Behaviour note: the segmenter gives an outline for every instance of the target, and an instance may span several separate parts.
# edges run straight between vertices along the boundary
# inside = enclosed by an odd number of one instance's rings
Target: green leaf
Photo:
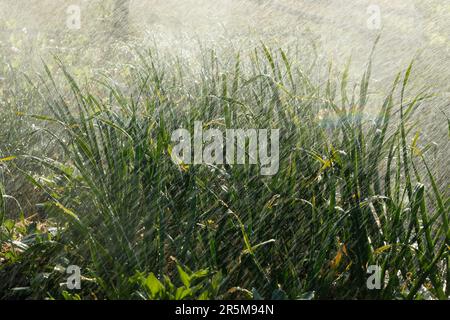
[[[15,223],[14,221],[10,219],[6,219],[3,224],[7,230],[9,232],[10,232],[14,229]]]
[[[0,162],[4,162],[11,161],[17,158],[15,157],[17,156],[7,156],[9,157],[0,158]]]
[[[202,292],[198,298],[198,300],[207,300],[211,297],[209,297],[209,292],[207,291],[203,291],[205,292]]]
[[[153,273],[149,273],[151,274],[146,278],[145,283],[145,285],[150,292],[152,296],[153,297],[157,297],[160,293],[164,291],[164,287],[162,284],[156,277]]]
[[[212,277],[211,284],[212,288],[217,291],[219,288],[222,282],[222,273],[223,272],[219,271]]]
[[[183,270],[181,266],[177,265],[178,273],[179,271],[180,278],[182,282],[186,288],[190,288],[190,284],[191,280],[190,276]]]
[[[391,248],[393,246],[391,245],[387,244],[389,245],[385,245],[378,248],[374,251],[374,255],[378,255]]]
[[[190,289],[182,287],[180,287],[176,289],[175,296],[175,300],[182,300],[191,295],[192,295],[192,291]]]
[[[190,278],[192,279],[190,280],[194,279],[197,279],[202,278],[208,275],[209,274],[209,270],[207,269],[203,269],[201,270],[200,270],[192,274]]]

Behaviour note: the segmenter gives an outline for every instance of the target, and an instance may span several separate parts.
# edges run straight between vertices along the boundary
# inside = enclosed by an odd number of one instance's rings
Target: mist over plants
[[[247,0],[209,1],[78,0],[0,0],[0,298],[5,299],[445,299],[450,298],[450,197],[449,4],[442,1],[409,1]]]

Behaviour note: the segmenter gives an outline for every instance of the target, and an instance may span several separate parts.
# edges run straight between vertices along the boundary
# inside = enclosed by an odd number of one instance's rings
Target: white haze
[[[304,51],[305,61],[316,54],[318,62],[326,67],[331,60],[338,70],[343,68],[348,58],[352,58],[351,77],[356,81],[364,71],[376,37],[382,35],[373,58],[372,95],[385,92],[398,72],[403,70],[415,58],[412,91],[418,90],[425,86],[438,97],[428,103],[418,117],[427,142],[435,141],[443,148],[448,150],[448,142],[442,141],[447,129],[443,114],[450,115],[449,99],[450,85],[450,1],[422,0],[251,0],[131,0],[129,33],[126,38],[111,34],[109,27],[115,1],[85,0],[0,0],[0,44],[1,62],[26,73],[38,70],[42,60],[51,61],[53,53],[71,67],[76,74],[89,74],[116,69],[133,59],[133,49],[157,46],[162,50],[175,55],[181,55],[194,64],[200,48],[214,48],[217,52],[238,51],[244,53],[260,45],[261,41],[270,46],[290,48]],[[81,29],[72,31],[67,26],[67,9],[71,4],[81,7]],[[370,27],[371,10],[375,4],[380,10],[381,29]]]

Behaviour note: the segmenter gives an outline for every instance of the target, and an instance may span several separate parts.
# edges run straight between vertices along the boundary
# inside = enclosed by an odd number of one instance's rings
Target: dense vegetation
[[[0,272],[1,294],[4,298],[224,298],[302,298],[445,298],[449,296],[449,198],[434,180],[433,169],[427,165],[426,155],[431,146],[421,145],[409,120],[422,103],[429,98],[426,93],[410,96],[406,90],[412,67],[396,77],[376,117],[370,118],[364,113],[367,103],[371,64],[357,88],[349,91],[346,71],[338,78],[331,74],[325,83],[319,83],[308,76],[288,53],[261,46],[248,56],[225,60],[212,51],[205,53],[203,64],[197,74],[179,59],[162,59],[150,51],[141,54],[139,63],[133,66],[127,89],[116,88],[113,79],[104,78],[83,87],[60,65],[72,93],[62,92],[48,68],[38,83],[19,82],[27,88],[26,99],[44,104],[48,114],[28,114],[16,111],[10,114],[13,129],[8,147],[2,148],[1,166],[3,179],[24,179],[34,187],[26,192],[40,194],[39,216],[8,219],[8,209],[14,201],[2,187],[1,217],[2,265]],[[280,171],[272,177],[261,176],[257,167],[248,165],[204,166],[175,165],[170,158],[171,132],[179,127],[192,128],[194,120],[201,119],[206,125],[221,128],[281,128]],[[65,281],[67,265],[80,265],[83,276],[81,292],[69,292],[59,284]],[[366,285],[368,265],[382,266],[383,290],[368,290]],[[12,95],[8,100],[10,110],[16,110],[18,101]],[[31,121],[40,123],[25,134],[21,132]]]
[[[438,91],[446,74],[438,64],[427,78],[421,78],[429,66],[408,64],[397,74],[375,78],[377,50],[368,59],[361,79],[354,80],[351,61],[343,67],[330,64],[315,43],[290,39],[288,45],[251,41],[214,42],[187,40],[189,48],[149,41],[135,46],[132,32],[122,32],[127,26],[108,23],[108,15],[100,16],[98,26],[95,19],[85,19],[94,25],[60,37],[58,29],[50,27],[45,36],[39,33],[32,40],[26,29],[8,36],[0,35],[0,217],[0,299],[440,299],[450,298],[450,206],[448,158],[450,127],[447,96]],[[258,165],[200,165],[176,164],[171,160],[173,130],[185,128],[193,133],[195,121],[202,121],[204,128],[280,129],[279,171],[274,176],[262,176]],[[81,267],[81,290],[67,288],[68,266]],[[381,289],[369,290],[367,283],[372,266],[379,266]],[[438,38],[430,36],[429,42],[444,53],[445,44],[440,29]],[[35,47],[53,47],[57,48],[31,55]],[[0,22],[0,31],[15,24],[9,21]],[[114,9],[128,18],[129,12],[118,5]],[[371,83],[372,78],[382,79],[381,83]]]

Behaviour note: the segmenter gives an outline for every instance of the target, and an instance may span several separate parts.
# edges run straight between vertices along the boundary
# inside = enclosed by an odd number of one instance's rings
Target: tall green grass
[[[162,57],[153,51],[142,53],[127,84],[123,86],[106,77],[87,87],[81,87],[62,63],[60,67],[71,90],[70,95],[62,91],[48,67],[38,86],[51,116],[27,115],[57,128],[38,133],[53,142],[59,155],[49,157],[24,153],[15,155],[23,161],[41,166],[46,178],[17,167],[33,186],[47,196],[44,205],[49,223],[57,227],[58,235],[34,245],[0,270],[2,279],[14,270],[16,276],[0,289],[3,296],[14,297],[14,287],[28,287],[25,295],[67,298],[72,297],[55,283],[65,278],[53,267],[74,264],[82,267],[84,280],[77,298],[312,298],[340,298],[409,299],[432,298],[445,299],[449,297],[449,196],[437,183],[426,159],[428,146],[421,146],[413,125],[413,115],[429,97],[425,92],[410,96],[406,90],[413,66],[397,76],[374,118],[366,115],[372,111],[369,82],[372,67],[370,63],[359,84],[351,85],[347,69],[338,77],[330,72],[326,78],[313,76],[298,65],[294,54],[262,46],[247,55],[236,54],[233,58],[219,56],[213,51],[205,51],[200,67],[192,66],[177,58]],[[280,128],[280,171],[272,177],[261,176],[257,167],[247,165],[201,166],[177,166],[170,160],[171,132],[181,127],[193,130],[193,121],[203,121],[205,127],[228,128]],[[381,266],[382,290],[368,290],[366,284],[369,265]],[[45,264],[35,263],[39,256],[33,249],[36,245],[45,252]],[[38,290],[30,284],[43,275],[47,275]],[[203,281],[192,290],[190,282]]]

